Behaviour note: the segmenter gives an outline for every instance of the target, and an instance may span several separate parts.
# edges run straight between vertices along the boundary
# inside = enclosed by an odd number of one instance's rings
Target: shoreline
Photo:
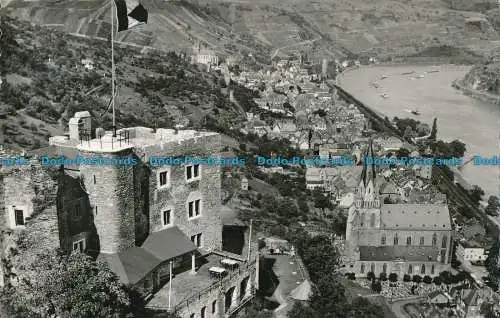
[[[462,81],[461,79],[457,79],[452,82],[451,86],[458,90],[462,92],[466,95],[478,100],[488,103],[496,105],[500,105],[500,96],[496,96],[491,94],[475,90],[469,87],[465,86],[461,83]]]

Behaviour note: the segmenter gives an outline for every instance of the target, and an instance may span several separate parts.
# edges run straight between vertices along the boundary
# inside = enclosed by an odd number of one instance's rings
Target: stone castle
[[[69,134],[50,138],[48,147],[30,153],[31,161],[27,166],[3,167],[0,174],[0,217],[5,219],[3,233],[7,237],[21,231],[31,239],[34,248],[60,248],[68,253],[75,251],[85,252],[106,262],[124,284],[133,285],[141,290],[151,309],[176,311],[182,317],[223,317],[236,310],[255,294],[258,283],[258,260],[257,249],[250,249],[248,228],[244,224],[226,220],[227,208],[221,206],[221,166],[189,164],[156,166],[149,163],[151,157],[217,157],[221,150],[221,137],[218,133],[138,127],[122,129],[113,134],[98,128],[92,138],[91,115],[87,112],[79,112],[69,121]],[[43,156],[74,158],[78,156],[115,162],[107,165],[75,164],[67,161],[58,166],[42,166]]]
[[[346,232],[346,256],[345,261],[348,271],[352,272],[359,276],[365,276],[372,271],[377,277],[382,273],[390,274],[395,272],[400,280],[406,275],[437,276],[441,271],[449,270],[452,250],[452,230],[450,214],[446,205],[436,204],[385,204],[381,202],[375,165],[364,165],[361,180],[356,193],[354,204],[349,211]],[[367,157],[375,157],[371,143],[366,152]]]

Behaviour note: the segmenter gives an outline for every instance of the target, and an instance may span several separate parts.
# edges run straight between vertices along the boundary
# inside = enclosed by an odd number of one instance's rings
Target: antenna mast
[[[114,50],[114,29],[115,13],[115,9],[113,4],[114,0],[110,0],[111,2],[111,57],[112,67],[111,71],[112,75],[112,86],[111,84],[112,90],[111,94],[112,112],[112,121],[113,137],[116,137],[116,128],[115,107],[115,71]]]

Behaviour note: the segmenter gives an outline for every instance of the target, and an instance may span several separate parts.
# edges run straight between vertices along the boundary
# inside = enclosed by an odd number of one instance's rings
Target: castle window
[[[75,218],[79,218],[81,215],[80,205],[79,204],[75,206],[74,212],[74,216]]]
[[[375,227],[375,215],[373,212],[370,217],[370,225],[371,227]]]
[[[421,268],[421,274],[425,274],[425,265],[423,264]]]
[[[195,164],[197,165],[190,165],[186,166],[185,172],[186,174],[186,181],[192,181],[197,180],[201,178],[200,171],[201,173],[201,168],[199,164]]]
[[[15,209],[14,211],[15,221],[15,225],[18,226],[24,226],[25,224],[24,212],[23,210]]]
[[[201,201],[200,199],[196,199],[196,200],[188,202],[188,216],[189,218],[193,218],[199,216],[201,213]]]
[[[171,225],[172,223],[172,210],[168,209],[170,210],[167,210],[163,211],[163,225],[166,226]]]
[[[411,238],[412,237],[408,236],[406,242],[407,245],[411,245]]]
[[[447,236],[443,236],[442,241],[442,248],[446,248],[447,246]]]
[[[217,311],[217,302],[215,299],[212,303],[212,314],[215,314]]]
[[[420,245],[424,245],[425,241],[425,239],[422,235],[422,237],[420,237]]]
[[[435,232],[433,235],[432,242],[432,246],[435,247],[437,246],[437,235]]]
[[[412,274],[413,272],[413,268],[412,264],[409,264],[408,269],[408,274]]]
[[[166,188],[170,187],[170,168],[166,168],[159,171],[158,170],[157,177],[158,188]]]
[[[200,234],[193,235],[191,236],[191,240],[196,247],[201,248],[203,246],[202,241],[202,233],[198,233]]]
[[[381,245],[386,245],[386,236],[387,235],[383,234],[381,240]]]
[[[435,272],[435,265],[432,265],[431,268],[431,274],[434,274]]]
[[[375,273],[375,265],[373,262],[371,265],[371,272],[374,273]]]
[[[385,262],[383,265],[383,273],[387,273],[387,265]]]
[[[398,245],[399,242],[397,234],[394,236],[394,245]]]
[[[78,252],[82,253],[84,252],[86,247],[85,244],[85,239],[82,239],[75,242],[73,242],[72,247],[73,252]]]

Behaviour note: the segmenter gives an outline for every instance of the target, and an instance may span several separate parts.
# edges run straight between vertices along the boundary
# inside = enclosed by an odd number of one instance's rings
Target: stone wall
[[[170,166],[151,167],[151,173],[149,177],[149,220],[151,232],[158,231],[164,228],[162,221],[162,212],[170,208],[173,212],[173,225],[178,226],[188,237],[202,232],[203,248],[210,249],[222,249],[222,223],[219,211],[221,194],[221,168],[218,164],[210,166],[206,165],[200,166],[201,176],[199,180],[188,182],[186,178],[184,165]],[[184,141],[179,143],[175,142],[163,145],[149,146],[142,154],[138,153],[139,158],[143,155],[147,158],[151,156],[166,157],[183,156],[204,157],[211,156],[216,157],[220,154],[221,142],[220,135],[200,137],[197,141],[192,140]],[[202,204],[201,216],[194,218],[188,219],[187,201],[200,197]],[[165,169],[169,170],[170,187],[159,189],[158,182],[158,173]]]
[[[135,211],[134,188],[134,166],[128,166],[108,165],[104,166],[81,165],[80,169],[84,186],[88,194],[96,228],[101,252],[108,253],[117,253],[135,245]],[[87,157],[102,157],[110,159],[131,156],[132,154],[131,149],[104,154],[83,152],[80,155]]]

